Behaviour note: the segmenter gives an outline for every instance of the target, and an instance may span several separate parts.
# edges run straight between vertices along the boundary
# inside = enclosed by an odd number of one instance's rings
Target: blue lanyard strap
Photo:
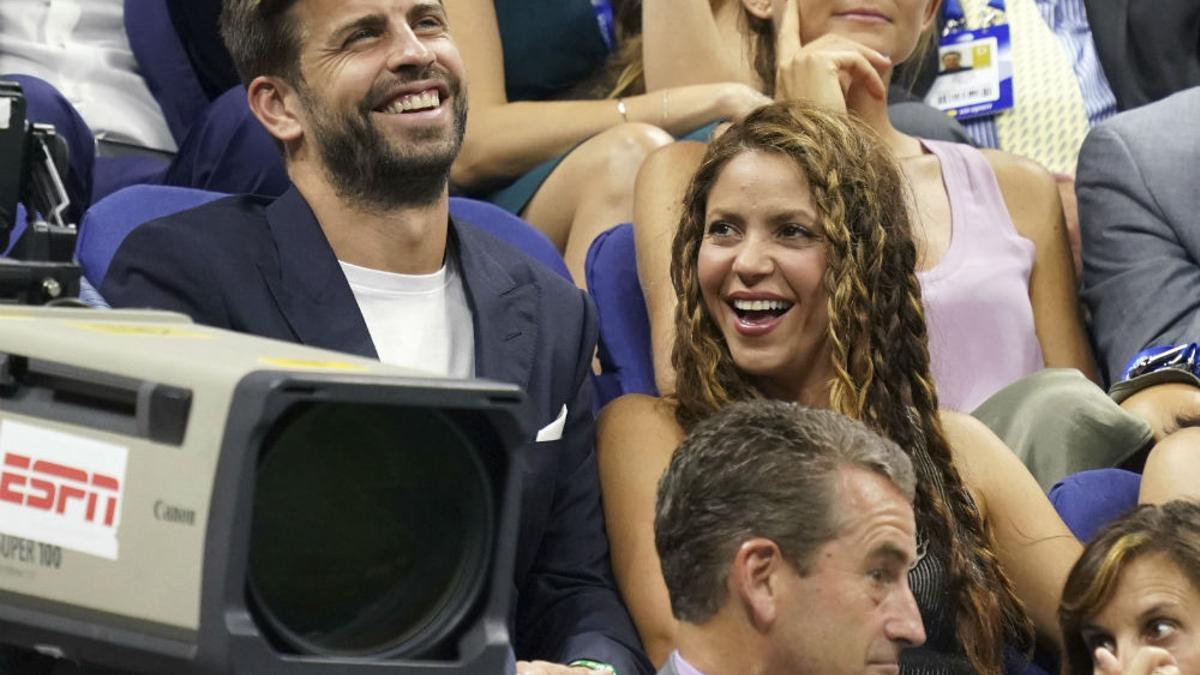
[[[600,33],[604,41],[609,52],[615,51],[617,40],[613,8],[611,0],[590,0],[595,14]]]
[[[945,0],[943,7],[943,16],[947,23],[957,21],[963,21],[966,17],[958,0]]]
[[[959,0],[945,0],[943,7],[943,16],[947,24],[957,23],[961,25],[965,20],[965,15]],[[1005,0],[988,0],[988,6],[997,12],[1004,13],[1006,9]]]

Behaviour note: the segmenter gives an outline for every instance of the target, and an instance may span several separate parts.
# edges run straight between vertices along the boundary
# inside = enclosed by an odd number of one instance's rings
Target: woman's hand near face
[[[795,0],[786,0],[776,37],[776,100],[804,99],[836,111],[845,112],[855,96],[864,94],[882,102],[886,100],[886,86],[880,72],[892,66],[891,59],[877,51],[847,38],[833,34],[826,34],[806,45],[801,43],[799,11]]]
[[[1095,650],[1094,659],[1095,664],[1094,675],[1179,675],[1180,671],[1173,656],[1166,650],[1155,647],[1143,647],[1138,650],[1129,665],[1123,669],[1115,655],[1105,647],[1100,647]]]

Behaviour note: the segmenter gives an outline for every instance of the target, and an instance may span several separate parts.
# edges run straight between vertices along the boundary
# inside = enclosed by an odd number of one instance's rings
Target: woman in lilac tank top
[[[1075,280],[1057,188],[1051,175],[1039,165],[1006,153],[920,139],[898,132],[888,118],[885,92],[895,67],[912,56],[932,26],[939,3],[934,0],[896,0],[883,6],[859,6],[830,0],[740,0],[747,17],[741,36],[761,79],[777,100],[808,99],[835,110],[850,110],[869,124],[898,158],[911,184],[911,204],[919,222],[920,276],[928,320],[933,373],[942,406],[968,412],[1002,388],[1045,367],[1077,368],[1095,382],[1097,375],[1080,317]],[[653,154],[639,177],[635,226],[638,231],[639,270],[651,315],[656,375],[661,392],[674,389],[669,354],[674,295],[666,281],[670,255],[666,243],[680,216],[679,196],[703,153],[703,146],[678,144]]]

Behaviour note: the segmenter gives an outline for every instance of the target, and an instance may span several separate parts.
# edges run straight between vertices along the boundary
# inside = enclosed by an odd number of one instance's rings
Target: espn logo
[[[5,454],[0,479],[0,500],[65,516],[72,502],[78,502],[82,510],[81,515],[86,522],[101,522],[106,528],[114,525],[120,491],[120,481],[113,477],[45,460],[34,460],[30,457],[10,452]],[[73,508],[71,513],[80,513],[80,508]]]
[[[0,533],[32,540],[113,560],[118,559],[118,540],[126,479],[127,447],[84,435],[6,418],[0,410]]]

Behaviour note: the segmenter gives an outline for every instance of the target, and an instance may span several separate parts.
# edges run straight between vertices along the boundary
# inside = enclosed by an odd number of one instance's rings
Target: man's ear
[[[764,538],[755,538],[742,542],[731,565],[729,576],[730,595],[739,599],[749,620],[758,631],[766,632],[774,622],[778,612],[778,595],[783,589],[777,576],[787,565],[778,546],[774,541]]]
[[[281,78],[274,76],[259,76],[252,81],[247,89],[248,104],[252,112],[269,133],[283,143],[299,139],[303,132],[300,117],[299,97],[294,88]]]
[[[771,20],[773,16],[772,11],[773,11],[772,0],[741,0],[744,9],[753,16],[759,19],[767,20]]]

